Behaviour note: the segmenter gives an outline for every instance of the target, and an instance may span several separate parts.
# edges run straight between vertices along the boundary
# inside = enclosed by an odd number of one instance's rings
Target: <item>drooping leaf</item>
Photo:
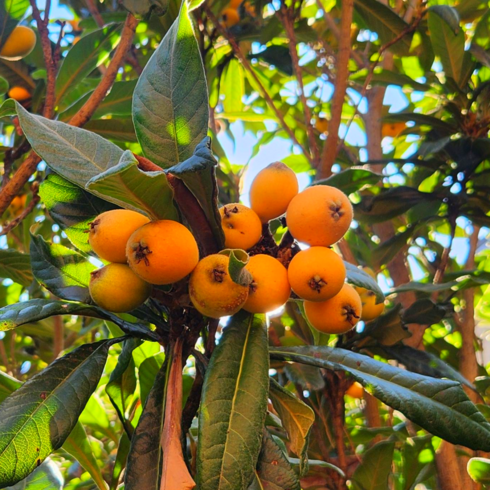
[[[77,301],[86,302],[90,301],[90,296],[88,288],[90,280],[90,273],[97,268],[92,264],[81,254],[59,244],[50,244],[45,241],[41,235],[35,235],[31,233],[31,240],[30,251],[32,268],[35,278],[45,287],[55,295],[63,299]]]
[[[327,185],[335,187],[341,190],[345,193],[348,194],[355,192],[366,186],[374,185],[382,179],[382,175],[376,173],[361,167],[352,167],[348,168],[319,181],[315,181],[313,185]]]
[[[344,261],[346,268],[346,278],[348,282],[356,286],[364,288],[372,291],[376,293],[377,304],[384,301],[384,295],[375,279],[361,269],[350,263]]]
[[[384,403],[401,412],[408,418],[433,434],[450,442],[466,446],[472,449],[485,451],[490,449],[490,425],[467,396],[459,383],[447,380],[440,380],[406,371],[375,360],[367,356],[351,352],[343,349],[326,347],[299,347],[283,348],[271,348],[271,359],[286,360],[304,363],[332,370],[346,372],[359,382],[372,394]],[[432,416],[426,417],[429,412]]]
[[[89,180],[86,185],[86,189],[92,193],[121,207],[143,213],[153,219],[165,219],[178,220],[178,213],[173,202],[173,192],[168,183],[164,172],[146,172],[139,169],[137,160],[130,151],[124,151],[119,163]]]
[[[12,486],[6,487],[5,490],[62,490],[65,482],[62,474],[57,464],[49,459],[44,462],[23,480]]]
[[[7,278],[24,286],[29,286],[33,280],[33,276],[31,268],[31,263],[29,255],[10,249],[2,249],[0,252],[0,278],[5,279]]]
[[[270,390],[270,395],[272,403],[282,422],[284,427],[288,433],[292,451],[300,458],[300,474],[305,474],[308,468],[308,447],[310,431],[315,420],[315,416],[312,409],[293,394],[285,389],[273,379],[271,379]]]
[[[269,381],[268,371],[269,367],[267,337],[262,317],[247,314],[242,311],[233,317],[224,331],[219,343],[214,352],[207,369],[203,388],[199,422],[199,435],[197,455],[197,486],[202,490],[209,490],[229,488],[247,488],[252,478],[260,451],[262,439],[262,430],[266,416]]]
[[[33,377],[0,404],[0,432],[4,435],[0,440],[0,485],[6,486],[14,484],[26,477],[38,466],[42,463],[51,452],[60,448],[73,429],[88,399],[97,386],[105,364],[109,348],[116,340],[105,340],[92,344],[85,344],[49,365],[46,369]]]
[[[310,391],[323,389],[325,386],[325,381],[319,370],[312,366],[297,364],[289,364],[284,367],[284,372],[290,381],[297,384]]]
[[[183,2],[179,16],[170,29],[148,62],[136,85],[133,98],[133,117],[137,137],[146,156],[162,168],[168,168],[191,157],[197,144],[206,136],[208,125],[208,101],[205,75],[199,49],[187,11],[187,3]]]
[[[392,470],[393,456],[395,445],[394,441],[381,441],[371,448],[367,450],[363,456],[361,464],[357,467],[352,477],[355,490],[385,490],[388,486],[388,478]]]
[[[102,137],[115,142],[130,143],[136,143],[137,139],[135,133],[133,122],[131,117],[120,117],[122,118],[99,119],[89,120],[84,126],[84,128]]]

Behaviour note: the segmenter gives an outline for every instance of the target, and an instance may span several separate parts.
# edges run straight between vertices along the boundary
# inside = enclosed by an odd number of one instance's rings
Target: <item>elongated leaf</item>
[[[16,105],[21,127],[33,149],[57,173],[68,180],[83,187],[90,179],[118,163],[123,153],[119,147],[92,132],[77,128],[61,122],[54,121],[29,113],[18,102]]]
[[[430,86],[426,84],[418,82],[404,74],[380,68],[375,70],[370,83],[377,85],[387,86],[391,85],[404,86],[409,86],[417,90],[424,91],[429,90]],[[354,81],[362,84],[365,83],[368,71],[366,68],[357,72],[349,78]]]
[[[41,235],[35,235],[31,234],[31,241],[30,250],[33,274],[39,282],[56,296],[68,300],[87,302],[91,299],[88,288],[90,280],[90,273],[97,268],[80,254],[59,244],[50,244],[44,241]]]
[[[305,474],[308,467],[308,447],[310,431],[315,420],[315,416],[313,410],[293,394],[285,389],[273,379],[271,379],[270,390],[270,395],[273,405],[289,435],[291,445],[291,449],[300,459],[300,474]]]
[[[208,121],[208,100],[205,75],[199,51],[187,10],[187,3],[183,2],[179,16],[170,29],[148,62],[139,79],[133,96],[133,116],[137,137],[146,156],[163,168],[168,168],[191,157],[196,146],[207,135]]]
[[[98,198],[90,194],[71,182],[56,174],[50,173],[47,177],[41,184],[39,193],[42,201],[48,210],[53,219],[67,235],[70,241],[80,250],[86,253],[93,253],[88,241],[87,231],[89,228],[89,223],[93,221],[95,217],[103,212],[116,208],[114,204]]]
[[[109,57],[112,50],[117,43],[120,36],[121,25],[113,24],[90,33],[82,37],[76,44],[72,46],[67,55],[64,59],[59,71],[56,82],[56,105],[63,101],[65,94],[71,90]]]
[[[267,337],[262,317],[255,317],[242,311],[232,318],[214,352],[207,369],[203,388],[199,422],[199,437],[197,455],[197,485],[200,490],[247,488],[253,476],[261,446],[263,428],[266,414],[269,382],[268,371],[269,367]]]
[[[276,443],[269,432],[264,429],[263,436],[262,448],[260,452],[257,467],[257,475],[263,487],[269,490],[300,490],[300,484],[298,478],[281,449]]]
[[[115,341],[105,341],[83,345],[50,365],[43,371],[32,378],[0,404],[0,433],[4,434],[0,441],[0,485],[12,485],[24,478],[43,462],[48,455],[62,445],[73,429],[88,399],[97,386],[105,364],[109,348]]]
[[[28,286],[32,283],[33,277],[31,267],[31,263],[29,255],[10,249],[6,250],[2,249],[0,252],[0,278],[4,279],[7,278],[24,286]]]
[[[366,186],[374,185],[382,179],[382,175],[360,167],[352,167],[332,175],[326,179],[314,182],[314,185],[329,185],[341,189],[344,193],[349,194],[357,191]]]
[[[0,403],[12,393],[22,385],[22,383],[16,379],[7,374],[0,370]]]
[[[376,293],[377,303],[384,301],[384,295],[376,281],[368,274],[361,269],[350,263],[344,261],[346,268],[346,277],[348,282],[360,287],[370,290]]]
[[[326,347],[302,347],[286,348],[271,348],[271,358],[305,363],[332,370],[348,372],[370,392],[384,403],[401,412],[408,418],[433,434],[455,444],[464,445],[472,449],[486,451],[490,449],[490,425],[467,396],[459,383],[447,380],[440,380],[406,371],[374,360],[369,357],[342,349]],[[431,417],[426,416],[430,413]]]
[[[395,443],[391,441],[383,441],[378,443],[367,451],[363,456],[362,462],[356,469],[352,477],[354,483],[354,487],[359,490],[386,490],[388,487],[388,478],[391,472]]]
[[[289,364],[284,367],[284,372],[290,381],[297,383],[304,388],[311,391],[316,390],[322,390],[325,386],[325,382],[320,371],[312,366],[296,364]]]
[[[118,490],[120,481],[119,480],[126,466],[128,456],[130,448],[131,442],[127,434],[124,432],[119,440],[119,444],[112,474],[112,478],[111,483],[110,490]]]
[[[138,168],[138,162],[130,151],[125,151],[117,165],[94,177],[86,184],[86,188],[94,194],[124,208],[142,212],[153,219],[165,219],[178,220],[178,213],[173,202],[173,192],[168,183],[164,172],[144,172]]]
[[[436,117],[424,114],[414,113],[393,113],[382,118],[382,122],[395,122],[402,121],[406,122],[411,121],[415,122],[418,125],[426,125],[437,129],[443,132],[441,134],[452,134],[457,130],[456,126],[449,121],[444,121]]]
[[[0,75],[8,81],[10,86],[21,86],[31,91],[33,91],[36,85],[30,74],[29,66],[24,60],[14,61],[10,61],[0,58]]]
[[[223,72],[220,82],[220,90],[223,96],[224,94],[223,108],[226,113],[242,112],[243,104],[242,100],[245,94],[245,77],[243,73],[243,69],[241,64],[238,60],[232,59],[227,64]]]
[[[411,226],[404,231],[396,234],[392,237],[375,248],[372,254],[372,259],[377,268],[380,268],[382,265],[389,264],[398,253],[407,245],[407,241],[412,237],[416,230],[416,226]]]
[[[62,490],[64,486],[64,479],[56,463],[48,459],[32,472],[28,477],[14,485],[5,489],[6,490]]]
[[[164,421],[165,390],[168,373],[168,366],[164,364],[158,374],[148,397],[137,427],[132,438],[125,477],[125,490],[158,490],[160,487],[161,473],[162,451],[160,442]]]
[[[84,128],[93,132],[107,139],[117,142],[128,143],[133,142],[137,142],[132,119],[129,116],[124,118],[97,119],[87,122],[84,126]]]

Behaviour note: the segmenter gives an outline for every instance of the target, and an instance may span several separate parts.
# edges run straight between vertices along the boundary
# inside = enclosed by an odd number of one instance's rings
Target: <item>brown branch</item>
[[[21,223],[33,210],[37,204],[41,200],[38,194],[39,186],[38,182],[34,182],[32,188],[33,195],[32,199],[26,207],[21,214],[7,224],[3,226],[1,231],[0,236],[6,235]]]
[[[93,0],[85,0],[85,3],[90,14],[92,16],[96,23],[99,28],[103,27],[104,25],[104,21]]]
[[[343,106],[348,82],[349,70],[348,64],[350,58],[351,48],[350,33],[353,15],[354,5],[354,0],[343,0],[342,7],[338,56],[336,66],[336,73],[335,90],[332,101],[331,108],[331,118],[329,124],[329,133],[325,144],[323,148],[320,165],[318,166],[317,178],[325,178],[330,176],[332,166],[337,156],[339,138],[338,134],[341,122]]]
[[[452,246],[456,230],[456,223],[455,219],[451,219],[450,222],[451,231],[448,245],[445,247],[441,256],[441,260],[439,266],[438,266],[434,275],[433,284],[437,284],[441,283],[449,261],[449,256]],[[437,298],[437,293],[434,293],[435,295],[433,299]]]
[[[64,349],[64,325],[62,316],[57,315],[53,317],[54,322],[53,329],[54,338],[53,349],[53,360],[57,359],[59,355]]]

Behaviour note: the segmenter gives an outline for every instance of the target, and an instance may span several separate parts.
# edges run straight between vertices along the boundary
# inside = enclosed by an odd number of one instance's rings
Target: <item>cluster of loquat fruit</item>
[[[89,242],[96,255],[111,263],[91,274],[90,293],[95,303],[109,311],[118,312],[130,311],[143,303],[151,295],[151,285],[169,285],[182,280],[190,274],[188,289],[191,304],[206,317],[217,318],[232,315],[242,309],[252,313],[265,313],[277,309],[287,302],[292,292],[304,301],[305,313],[312,326],[325,333],[342,334],[352,329],[361,318],[367,321],[381,314],[384,304],[376,305],[375,294],[362,288],[355,288],[345,283],[346,271],[343,261],[330,247],[344,236],[352,221],[353,209],[348,197],[338,189],[327,185],[312,186],[299,193],[296,174],[282,162],[271,164],[258,173],[250,188],[250,208],[240,203],[226,204],[219,209],[226,249],[220,253],[209,255],[199,260],[199,250],[194,236],[183,224],[169,220],[151,221],[146,217],[134,211],[118,209],[102,213],[89,225]],[[310,246],[282,261],[267,253],[260,253],[260,247],[256,247],[262,237],[263,225],[285,214],[289,232],[295,240]],[[232,249],[249,250],[251,257],[245,267],[245,280],[236,282],[230,275],[230,253]]]

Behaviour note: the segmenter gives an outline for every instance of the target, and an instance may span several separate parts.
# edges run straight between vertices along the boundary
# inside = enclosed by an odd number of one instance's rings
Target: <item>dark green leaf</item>
[[[108,351],[114,340],[107,340],[92,344],[85,344],[49,365],[46,369],[32,378],[0,404],[0,433],[4,434],[0,441],[0,485],[6,486],[14,484],[26,477],[38,466],[42,463],[51,452],[60,448],[75,426],[79,416],[92,393],[96,388],[105,365]]]
[[[325,387],[325,382],[319,370],[312,366],[297,364],[289,364],[284,367],[284,372],[290,381],[310,391],[320,390]]]
[[[402,317],[404,322],[408,324],[415,323],[425,325],[431,325],[439,322],[447,315],[448,311],[445,307],[435,303],[431,299],[425,298],[415,301],[409,308],[404,311]]]
[[[393,460],[393,455],[395,447],[395,443],[391,441],[383,441],[378,443],[367,451],[363,456],[361,464],[356,469],[352,476],[352,480],[354,484],[354,488],[360,490],[386,490],[388,487],[388,478],[391,473]]]
[[[93,132],[100,136],[113,141],[126,143],[137,142],[132,119],[129,116],[124,118],[96,119],[87,122],[84,126],[84,128]]]
[[[242,311],[233,317],[225,329],[207,368],[204,382],[199,419],[199,436],[197,454],[197,485],[202,490],[209,490],[229,488],[247,488],[254,473],[262,442],[262,431],[267,411],[267,403],[269,388],[269,375],[268,344],[265,326],[262,317],[254,316]]]
[[[409,86],[419,91],[425,91],[429,90],[430,86],[416,81],[408,76],[404,74],[384,69],[376,69],[372,77],[370,83],[377,85],[387,86],[391,85],[404,86]],[[365,83],[368,71],[366,68],[355,73],[350,79],[362,84]]]
[[[119,480],[126,466],[128,456],[130,448],[131,442],[127,434],[124,432],[119,440],[119,444],[112,474],[112,478],[111,483],[110,490],[116,490],[121,487],[119,485]]]
[[[258,53],[251,55],[253,58],[257,58],[262,60],[266,63],[274,66],[288,76],[292,76],[293,72],[293,68],[291,55],[288,47],[284,45],[269,45],[266,49]]]
[[[52,460],[47,460],[33,471],[28,477],[14,485],[9,487],[6,487],[5,490],[62,490],[64,486],[64,480],[59,468]]]
[[[220,80],[220,91],[222,96],[224,96],[223,105],[224,112],[229,113],[241,112],[243,108],[243,102],[242,100],[245,95],[245,77],[243,73],[243,68],[240,62],[237,60],[232,59],[227,63]]]
[[[0,278],[5,279],[7,278],[26,287],[30,285],[33,279],[31,267],[31,263],[29,255],[10,249],[4,250],[3,248],[0,252]]]
[[[314,182],[314,185],[329,185],[337,188],[348,194],[358,191],[367,186],[375,185],[377,183],[383,178],[383,176],[361,167],[351,167],[322,180]]]
[[[30,74],[29,66],[24,60],[14,61],[10,61],[0,58],[0,75],[8,81],[10,86],[21,86],[32,92],[36,85]]]
[[[183,2],[179,16],[147,64],[135,88],[133,100],[133,118],[138,139],[146,156],[164,169],[191,158],[195,147],[206,136],[208,125],[208,101],[205,75],[199,49],[187,11],[187,3]]]
[[[433,12],[437,14],[441,19],[445,21],[454,33],[456,36],[460,29],[460,19],[459,14],[457,9],[448,5],[432,5],[428,10],[429,12]]]
[[[286,348],[271,348],[271,359],[286,360],[304,363],[331,370],[348,372],[372,394],[384,403],[401,412],[409,419],[433,434],[455,444],[463,445],[473,449],[486,451],[490,449],[490,425],[469,399],[459,383],[447,380],[439,380],[410,372],[382,363],[364,355],[354,353],[343,349],[326,347],[302,347]],[[426,417],[429,412],[432,417]]]
[[[167,177],[164,172],[146,172],[139,169],[137,160],[130,151],[124,151],[119,163],[89,180],[85,187],[90,192],[121,207],[143,213],[152,219],[165,219],[178,220],[178,213],[173,202],[173,192],[167,181]]]
[[[167,10],[168,6],[168,0],[121,0],[121,4],[123,5],[125,9],[129,11],[134,15],[141,16],[145,16],[151,13],[154,13],[159,16],[164,15]]]
[[[0,78],[0,96],[2,96],[6,94],[9,88],[9,83],[5,78],[1,77]]]
[[[419,125],[426,125],[442,131],[442,134],[452,134],[456,132],[457,128],[449,122],[444,121],[439,118],[432,116],[424,114],[416,113],[393,113],[386,116],[381,120],[384,122],[397,122],[402,121],[407,122],[412,121]]]
[[[490,483],[490,459],[478,457],[476,458],[471,458],[468,463],[467,468],[469,474],[473,480],[477,482],[485,485]]]
[[[140,386],[140,393],[141,403],[144,404],[154,384],[156,377],[162,366],[165,360],[165,354],[162,352],[152,356],[146,358],[140,365],[138,369],[139,380]]]
[[[389,264],[398,253],[407,245],[407,241],[411,238],[416,230],[416,226],[410,226],[404,231],[396,234],[392,237],[375,248],[372,253],[372,258],[373,264],[377,270],[383,265]]]
[[[375,279],[361,269],[350,263],[344,261],[346,268],[346,277],[348,282],[356,286],[364,288],[372,291],[376,293],[377,303],[384,302],[384,295]]]

